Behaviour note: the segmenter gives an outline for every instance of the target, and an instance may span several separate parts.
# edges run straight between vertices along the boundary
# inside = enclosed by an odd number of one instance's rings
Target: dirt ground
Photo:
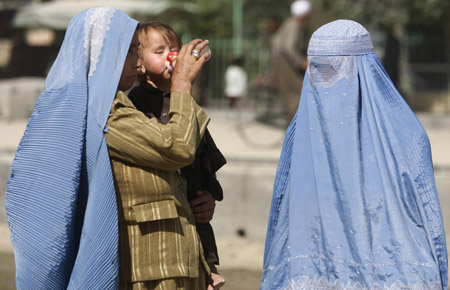
[[[220,288],[226,290],[255,290],[259,289],[260,284],[262,275],[262,271],[255,271],[244,269],[228,269],[226,270],[222,270],[221,273],[226,279],[227,281],[224,287]]]
[[[255,271],[244,269],[221,269],[221,274],[225,277],[227,281],[225,286],[220,289],[227,290],[254,290],[259,289],[260,281],[262,275],[262,271]],[[15,290],[15,279],[14,275],[15,271],[14,266],[14,255],[10,253],[0,253],[0,290]]]
[[[11,253],[4,253],[0,252],[0,290],[11,290],[16,289],[15,286],[15,276],[14,255]]]

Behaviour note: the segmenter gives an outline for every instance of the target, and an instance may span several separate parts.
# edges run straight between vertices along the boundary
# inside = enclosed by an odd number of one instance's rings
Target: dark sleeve
[[[215,200],[220,201],[223,199],[223,191],[221,186],[215,176],[215,174],[226,162],[225,158],[215,144],[207,128],[205,134],[197,149],[194,162],[190,165],[181,169],[181,174],[187,178],[188,186],[187,193],[189,201],[197,197],[196,196],[195,192],[199,190],[206,190],[211,193]]]
[[[204,137],[204,150],[206,151],[207,155],[211,168],[211,170],[210,168],[212,174],[216,173],[222,166],[226,164],[226,160],[222,153],[221,152],[217,147],[208,129],[206,129]]]
[[[135,87],[128,93],[128,97],[136,108],[137,109],[142,112],[148,117],[153,117],[160,118],[163,102],[163,94],[156,94],[149,90],[143,85],[140,85]]]
[[[201,241],[204,252],[204,255],[206,260],[208,264],[213,263],[211,264],[219,265],[219,257],[214,234],[213,229],[210,223],[205,223],[207,224],[197,224],[196,226],[199,237]]]
[[[146,106],[144,99],[145,93],[145,89],[140,86],[136,86],[128,93],[128,97],[132,102],[135,107],[139,110],[143,112],[143,110]]]

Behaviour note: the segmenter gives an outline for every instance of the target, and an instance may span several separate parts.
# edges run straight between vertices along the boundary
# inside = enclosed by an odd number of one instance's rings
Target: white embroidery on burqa
[[[335,20],[332,25],[325,25],[319,28],[312,36],[308,47],[308,55],[332,55],[336,56],[355,55],[362,55],[374,52],[371,37],[368,31],[363,26],[356,22],[348,20]]]
[[[92,76],[94,73],[104,42],[108,32],[112,17],[116,10],[112,8],[93,8],[88,10],[85,16],[84,32],[84,45],[86,58],[86,62],[88,70],[88,76]]]
[[[420,266],[434,268],[436,264],[428,263],[424,263],[413,261],[404,261],[401,263],[392,262],[384,263],[360,263],[350,260],[341,259],[328,257],[322,254],[313,254],[311,255],[298,255],[289,257],[282,263],[275,265],[270,265],[265,268],[264,267],[264,271],[271,271],[281,267],[283,267],[292,262],[296,261],[300,259],[321,259],[325,261],[331,261],[335,263],[339,263],[345,265],[351,265],[359,267],[385,267],[387,266],[392,267],[396,267],[402,264],[410,265],[415,266]]]
[[[399,281],[395,281],[391,286],[381,286],[376,283],[368,288],[369,287],[364,287],[359,283],[352,285],[349,283],[345,284],[341,281],[339,279],[335,281],[330,281],[325,277],[311,279],[311,278],[304,276],[297,280],[291,280],[288,287],[285,289],[294,290],[442,290],[442,286],[438,283],[432,284],[428,284],[420,281],[406,285]]]

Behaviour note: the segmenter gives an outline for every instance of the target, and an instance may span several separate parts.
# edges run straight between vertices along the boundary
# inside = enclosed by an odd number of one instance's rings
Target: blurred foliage
[[[315,10],[330,12],[337,18],[351,19],[366,25],[373,25],[387,28],[397,26],[428,27],[447,25],[450,18],[450,0],[444,0],[318,0],[310,0]],[[199,13],[188,20],[174,25],[179,32],[189,31],[193,34],[205,37],[231,38],[233,33],[233,0],[174,0],[181,2],[189,2],[197,4],[199,8]],[[281,22],[290,16],[290,6],[293,0],[241,0],[243,4],[243,14],[244,19],[243,32],[244,38],[258,38],[266,28],[267,20],[272,19]]]
[[[244,35],[256,35],[260,34],[267,29],[267,22],[270,18],[280,23],[286,18],[290,17],[290,6],[293,1],[291,0],[248,0],[244,2]]]
[[[209,36],[214,35],[225,38],[231,37],[232,31],[232,1],[226,0],[216,0],[212,1],[208,0],[198,0],[194,2],[198,5],[199,9],[199,13],[194,17],[190,18],[190,29],[200,36]]]
[[[425,27],[440,26],[450,17],[450,1],[448,0],[353,0],[312,0],[313,5],[323,10],[330,10],[336,14],[339,18],[345,18],[354,20],[364,24],[380,25],[384,27],[403,26],[421,26]]]
[[[189,2],[196,3],[199,8],[199,13],[189,19],[189,21],[179,26],[177,31],[190,31],[194,34],[203,37],[232,38],[233,34],[233,0],[195,0],[191,1],[181,0],[175,0],[181,2]],[[257,38],[261,30],[264,29],[267,19],[274,18],[281,21],[288,17],[290,13],[290,6],[293,0],[242,0],[243,8],[243,32],[244,38]],[[172,25],[178,26],[176,23]]]
[[[192,2],[198,5],[198,14],[189,17],[188,21],[178,21],[174,20],[172,24],[171,24],[176,31],[181,34],[188,32],[198,37],[210,37],[212,36],[222,38],[231,38],[233,29],[232,26],[232,1],[228,0],[197,0],[193,1],[179,0],[175,0],[179,2]]]

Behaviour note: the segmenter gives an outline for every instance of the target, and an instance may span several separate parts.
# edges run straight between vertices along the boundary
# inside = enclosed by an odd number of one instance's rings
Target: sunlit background
[[[121,9],[132,17],[142,22],[157,20],[172,26],[185,43],[194,38],[209,39],[213,57],[204,68],[196,84],[194,96],[212,117],[210,130],[229,163],[217,174],[225,190],[225,200],[217,205],[213,223],[216,234],[222,264],[219,268],[228,281],[225,289],[258,289],[261,276],[264,240],[275,172],[286,125],[280,100],[273,86],[270,63],[270,39],[283,21],[290,16],[291,0],[196,0],[192,1],[172,0],[72,0],[40,1],[0,0],[0,246],[0,289],[14,289],[14,260],[4,210],[4,194],[7,178],[14,153],[37,98],[43,89],[45,78],[59,50],[67,26],[71,18],[86,8],[97,6],[109,6]],[[364,25],[371,33],[376,52],[394,83],[422,122],[429,135],[432,147],[436,177],[447,233],[450,241],[450,19],[450,0],[311,0],[313,11],[307,25],[309,36],[320,26],[335,19],[352,19]],[[248,93],[237,109],[229,109],[224,92],[224,73],[233,57],[242,57],[248,77]]]

